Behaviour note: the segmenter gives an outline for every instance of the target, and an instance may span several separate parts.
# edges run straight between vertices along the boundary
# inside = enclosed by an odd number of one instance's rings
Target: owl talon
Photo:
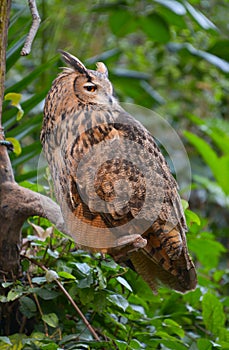
[[[8,151],[12,152],[14,149],[13,145],[10,141],[4,140],[0,140],[0,145],[5,146],[6,147]]]
[[[140,249],[144,248],[147,244],[147,240],[142,238],[140,235],[134,235],[132,236],[122,237],[119,241],[119,243],[121,243],[118,247],[114,248],[111,249],[111,252],[108,251],[108,252],[114,259],[114,260],[119,262],[122,261],[126,260],[128,255],[139,250]],[[132,237],[134,236],[135,239],[130,241],[130,237]]]

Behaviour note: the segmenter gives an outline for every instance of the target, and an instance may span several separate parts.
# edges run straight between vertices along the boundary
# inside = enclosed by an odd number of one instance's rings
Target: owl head
[[[79,59],[67,52],[60,50],[63,60],[71,67],[64,70],[67,72],[74,73],[74,80],[73,85],[74,93],[77,98],[81,103],[90,104],[113,104],[115,100],[113,96],[113,88],[108,78],[108,72],[107,68],[103,62],[97,62],[97,70],[91,70],[87,69],[84,65]]]

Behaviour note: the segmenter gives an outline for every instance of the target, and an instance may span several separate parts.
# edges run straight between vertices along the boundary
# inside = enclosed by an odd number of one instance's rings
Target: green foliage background
[[[187,237],[190,250],[198,269],[198,286],[196,290],[184,295],[162,288],[154,296],[146,284],[131,271],[116,264],[108,257],[103,261],[99,255],[92,255],[76,249],[73,242],[54,229],[47,220],[33,218],[24,226],[23,255],[31,256],[33,263],[22,257],[23,279],[11,285],[3,284],[9,290],[7,295],[0,297],[1,302],[19,303],[21,328],[7,337],[1,326],[0,349],[151,349],[192,350],[229,349],[228,313],[229,309],[228,239],[229,235],[229,103],[229,75],[228,0],[216,1],[193,0],[111,1],[77,1],[41,0],[37,2],[42,22],[30,56],[20,57],[20,52],[31,21],[26,1],[13,1],[7,55],[7,77],[5,94],[12,93],[22,95],[8,95],[5,101],[3,118],[6,135],[15,145],[16,152],[11,157],[16,179],[21,185],[52,195],[51,189],[37,184],[37,166],[41,148],[39,137],[42,119],[43,100],[62,64],[56,49],[64,49],[76,55],[89,67],[94,67],[95,61],[103,61],[108,66],[111,80],[120,101],[134,103],[154,110],[168,120],[180,136],[187,150],[191,164],[193,180],[190,207],[186,212],[189,229]],[[38,264],[42,265],[58,274],[60,281],[81,309],[100,337],[102,342],[95,342],[69,301],[55,282],[55,278],[50,280]],[[48,181],[50,176],[41,169],[39,173],[44,172]],[[9,103],[12,98],[14,106]]]

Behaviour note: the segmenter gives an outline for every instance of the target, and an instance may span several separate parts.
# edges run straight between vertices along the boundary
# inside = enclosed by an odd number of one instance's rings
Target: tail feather
[[[160,282],[168,287],[183,293],[191,290],[195,289],[196,283],[196,275],[194,265],[187,271],[184,255],[183,257],[183,253],[173,268],[174,270],[176,266],[177,273],[173,274],[169,271],[165,270],[162,266],[153,261],[153,259],[144,253],[144,249],[140,250],[142,251],[135,252],[131,254],[130,258],[133,265],[137,273],[142,276],[142,277],[154,292],[156,292]]]
[[[195,289],[197,281],[195,267],[187,251],[186,239],[181,239],[181,233],[175,228],[168,230],[169,226],[161,225],[157,224],[152,226],[142,237],[147,239],[147,245],[139,251],[131,253],[130,258],[135,269],[143,278],[147,282],[154,292],[157,290],[157,287],[160,282],[169,287],[183,293],[187,291]]]

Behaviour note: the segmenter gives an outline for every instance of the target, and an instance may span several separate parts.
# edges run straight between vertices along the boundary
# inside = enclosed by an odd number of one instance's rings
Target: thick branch
[[[0,215],[3,215],[8,221],[2,224],[9,227],[9,221],[14,221],[14,211],[19,220],[11,223],[16,229],[19,229],[21,225],[20,221],[23,223],[28,217],[33,216],[40,216],[46,218],[56,226],[60,230],[66,233],[64,226],[64,222],[60,208],[57,204],[48,197],[32,191],[26,188],[21,187],[17,183],[13,182],[6,182],[1,186],[0,199],[1,197]]]
[[[32,17],[32,24],[28,34],[26,38],[26,40],[21,52],[21,56],[22,54],[24,56],[29,54],[30,53],[32,44],[39,27],[40,23],[40,17],[37,8],[36,4],[36,0],[28,0],[29,5]]]
[[[29,216],[33,216],[35,215],[47,218],[51,222],[61,231],[67,233],[64,227],[64,223],[60,209],[60,207],[53,201],[49,198],[45,196],[22,187],[14,182],[3,182],[0,188],[0,224],[1,222],[0,230],[2,242],[0,248],[0,269],[6,273],[13,271],[16,273],[15,269],[19,269],[19,265],[14,266],[18,258],[19,261],[20,243],[20,235],[22,226]],[[6,257],[7,259],[7,265],[6,262]]]

